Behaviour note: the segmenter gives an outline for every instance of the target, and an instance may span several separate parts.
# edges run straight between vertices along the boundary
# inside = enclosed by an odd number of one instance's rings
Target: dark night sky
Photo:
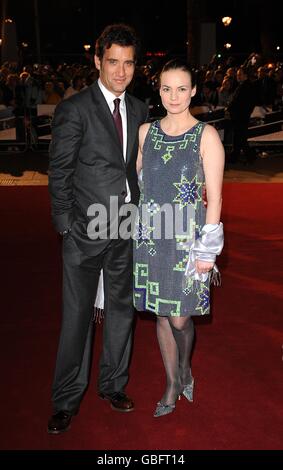
[[[41,45],[42,52],[49,54],[57,52],[78,53],[83,52],[83,44],[88,43],[93,45],[96,37],[107,23],[124,21],[132,24],[139,32],[145,50],[167,50],[185,52],[186,34],[186,0],[177,0],[168,5],[162,1],[150,0],[115,1],[79,0],[38,0],[40,19]],[[222,1],[200,0],[197,4],[201,10],[203,19],[217,22],[217,42],[220,49],[225,42],[231,42],[234,46],[232,52],[250,52],[254,50],[260,50],[260,30],[265,29],[269,30],[272,43],[282,46],[282,27],[275,0],[268,0],[268,7],[266,0],[230,0]],[[31,48],[35,48],[35,37],[33,0],[7,0],[7,14],[16,20],[19,42],[27,41]],[[233,21],[229,29],[225,29],[221,23],[221,17],[227,14],[233,16]]]

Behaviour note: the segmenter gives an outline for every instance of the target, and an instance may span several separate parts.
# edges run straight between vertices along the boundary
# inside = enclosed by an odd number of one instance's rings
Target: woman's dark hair
[[[178,70],[178,69],[188,73],[190,75],[191,79],[192,89],[196,84],[196,79],[194,71],[192,69],[188,63],[183,60],[179,59],[172,59],[166,63],[163,67],[161,71],[160,76],[161,78],[162,73],[172,70]]]
[[[97,40],[95,46],[95,53],[101,61],[106,49],[110,48],[114,44],[125,47],[133,46],[135,51],[135,59],[136,61],[139,52],[140,46],[140,42],[137,36],[135,31],[130,25],[122,24],[116,24],[108,25],[103,31]]]

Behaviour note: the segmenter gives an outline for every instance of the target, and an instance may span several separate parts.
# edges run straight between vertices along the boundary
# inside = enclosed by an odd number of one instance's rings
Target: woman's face
[[[167,112],[173,114],[178,114],[184,112],[189,106],[191,101],[191,97],[195,95],[196,91],[196,87],[192,88],[191,77],[190,73],[186,71],[179,69],[173,69],[162,73],[160,79],[160,94],[163,105]]]

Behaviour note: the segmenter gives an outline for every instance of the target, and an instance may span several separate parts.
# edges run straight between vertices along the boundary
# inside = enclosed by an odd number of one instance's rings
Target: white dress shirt
[[[122,121],[123,137],[123,156],[126,163],[127,141],[127,116],[125,98],[125,91],[118,97],[108,90],[102,83],[100,79],[98,79],[98,84],[101,91],[102,92],[112,114],[113,114],[114,108],[115,107],[114,102],[115,99],[118,98],[120,99],[120,112]],[[126,180],[126,186],[127,194],[124,202],[129,202],[131,198],[131,195],[127,179]]]

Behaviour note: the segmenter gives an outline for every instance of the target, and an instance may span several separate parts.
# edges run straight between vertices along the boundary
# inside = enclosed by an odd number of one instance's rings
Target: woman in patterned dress
[[[191,115],[189,108],[191,97],[195,95],[196,89],[192,71],[186,63],[176,59],[169,62],[164,66],[160,76],[160,94],[163,105],[167,112],[166,116],[159,121],[141,125],[139,133],[139,150],[137,162],[137,171],[140,181],[141,195],[134,244],[134,303],[137,310],[153,312],[157,317],[157,336],[166,374],[166,389],[154,413],[155,418],[174,411],[177,398],[182,394],[190,401],[193,401],[194,380],[191,371],[191,354],[194,337],[193,315],[209,314],[209,275],[215,264],[201,256],[194,262],[195,278],[185,278],[184,274],[193,244],[201,235],[204,227],[219,227],[222,201],[222,185],[224,165],[224,150],[217,131],[211,126],[198,121]],[[181,214],[186,223],[186,229],[176,223]],[[205,185],[207,196],[207,208],[204,204],[202,196]],[[164,211],[165,222],[161,220]]]

